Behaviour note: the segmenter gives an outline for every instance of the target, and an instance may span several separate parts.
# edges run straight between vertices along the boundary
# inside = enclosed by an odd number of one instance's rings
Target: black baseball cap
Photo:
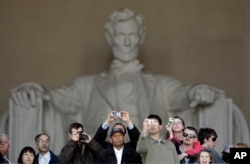
[[[112,137],[112,135],[118,132],[124,135],[125,135],[124,131],[120,128],[113,128],[110,134],[110,137]]]

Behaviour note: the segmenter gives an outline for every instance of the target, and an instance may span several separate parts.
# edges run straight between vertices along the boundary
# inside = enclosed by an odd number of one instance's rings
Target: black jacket
[[[97,142],[93,139],[89,143],[85,145],[84,151],[82,154],[82,144],[78,144],[75,142],[71,140],[63,147],[59,156],[59,158],[62,164],[91,164],[95,163],[96,160],[99,155],[103,150],[102,146]]]
[[[197,160],[197,157],[195,156],[189,156],[186,158],[189,158],[188,164],[196,164]],[[176,149],[178,155],[182,154],[182,153],[179,148],[180,146],[177,148]],[[180,162],[180,164],[186,164],[184,157]]]
[[[51,156],[51,158],[49,162],[49,164],[60,164],[59,158],[51,151],[49,151]],[[39,154],[37,154],[35,158],[35,164],[39,164]]]
[[[121,162],[121,164],[142,164],[142,159],[140,154],[138,153],[133,149],[128,146],[125,145],[123,151]],[[117,161],[115,153],[113,147],[110,147],[108,148],[100,154],[99,158],[97,159],[97,163],[100,164],[117,164]]]
[[[1,153],[0,154],[0,164],[9,164],[9,162],[5,159]]]
[[[102,124],[98,129],[94,137],[95,140],[101,144],[104,149],[106,149],[110,147],[113,147],[112,144],[106,141],[107,135],[109,128],[105,129],[102,128]],[[131,129],[127,128],[128,136],[129,134],[130,141],[124,144],[126,145],[135,150],[136,150],[137,142],[139,138],[140,134],[140,133],[136,126],[134,125],[133,129]]]

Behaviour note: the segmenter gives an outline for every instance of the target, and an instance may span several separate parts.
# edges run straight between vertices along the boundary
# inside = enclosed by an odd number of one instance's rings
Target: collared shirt
[[[178,156],[176,152],[176,149],[173,143],[169,141],[163,139],[163,137],[162,137],[159,139],[153,139],[153,138],[149,136],[145,137],[141,136],[138,141],[136,150],[137,150],[138,153],[142,154],[143,160],[144,160],[144,164],[153,164],[151,163],[157,164],[168,163],[175,164],[180,164]]]
[[[50,152],[48,151],[47,153],[43,155],[39,154],[39,164],[49,164],[49,162],[51,158]]]
[[[153,144],[154,142],[154,144],[157,143],[160,145],[160,144],[164,144],[163,140],[162,142],[162,137],[161,137],[158,139],[157,140],[152,138],[152,140],[154,140]]]
[[[114,151],[116,156],[117,162],[117,164],[121,164],[122,157],[124,146],[123,148],[119,150],[114,147]]]

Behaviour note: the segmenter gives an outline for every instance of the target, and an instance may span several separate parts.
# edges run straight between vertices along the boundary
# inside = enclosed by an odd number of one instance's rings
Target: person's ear
[[[113,35],[109,32],[111,31],[105,30],[105,37],[109,45],[112,46],[113,44]]]
[[[37,149],[38,147],[38,145],[36,141],[35,142],[34,144]]]
[[[110,136],[109,140],[112,145],[112,140]]]
[[[72,134],[70,133],[68,133],[69,138],[72,138]]]
[[[160,125],[160,129],[162,129],[162,127],[164,126]]]
[[[123,138],[123,143],[125,143],[125,134]]]

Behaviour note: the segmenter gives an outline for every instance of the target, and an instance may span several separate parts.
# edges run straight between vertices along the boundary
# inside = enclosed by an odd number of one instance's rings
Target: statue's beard
[[[124,50],[114,47],[113,48],[112,47],[115,58],[119,60],[124,62],[128,62],[137,58],[138,56],[138,48],[135,48],[128,51]]]

